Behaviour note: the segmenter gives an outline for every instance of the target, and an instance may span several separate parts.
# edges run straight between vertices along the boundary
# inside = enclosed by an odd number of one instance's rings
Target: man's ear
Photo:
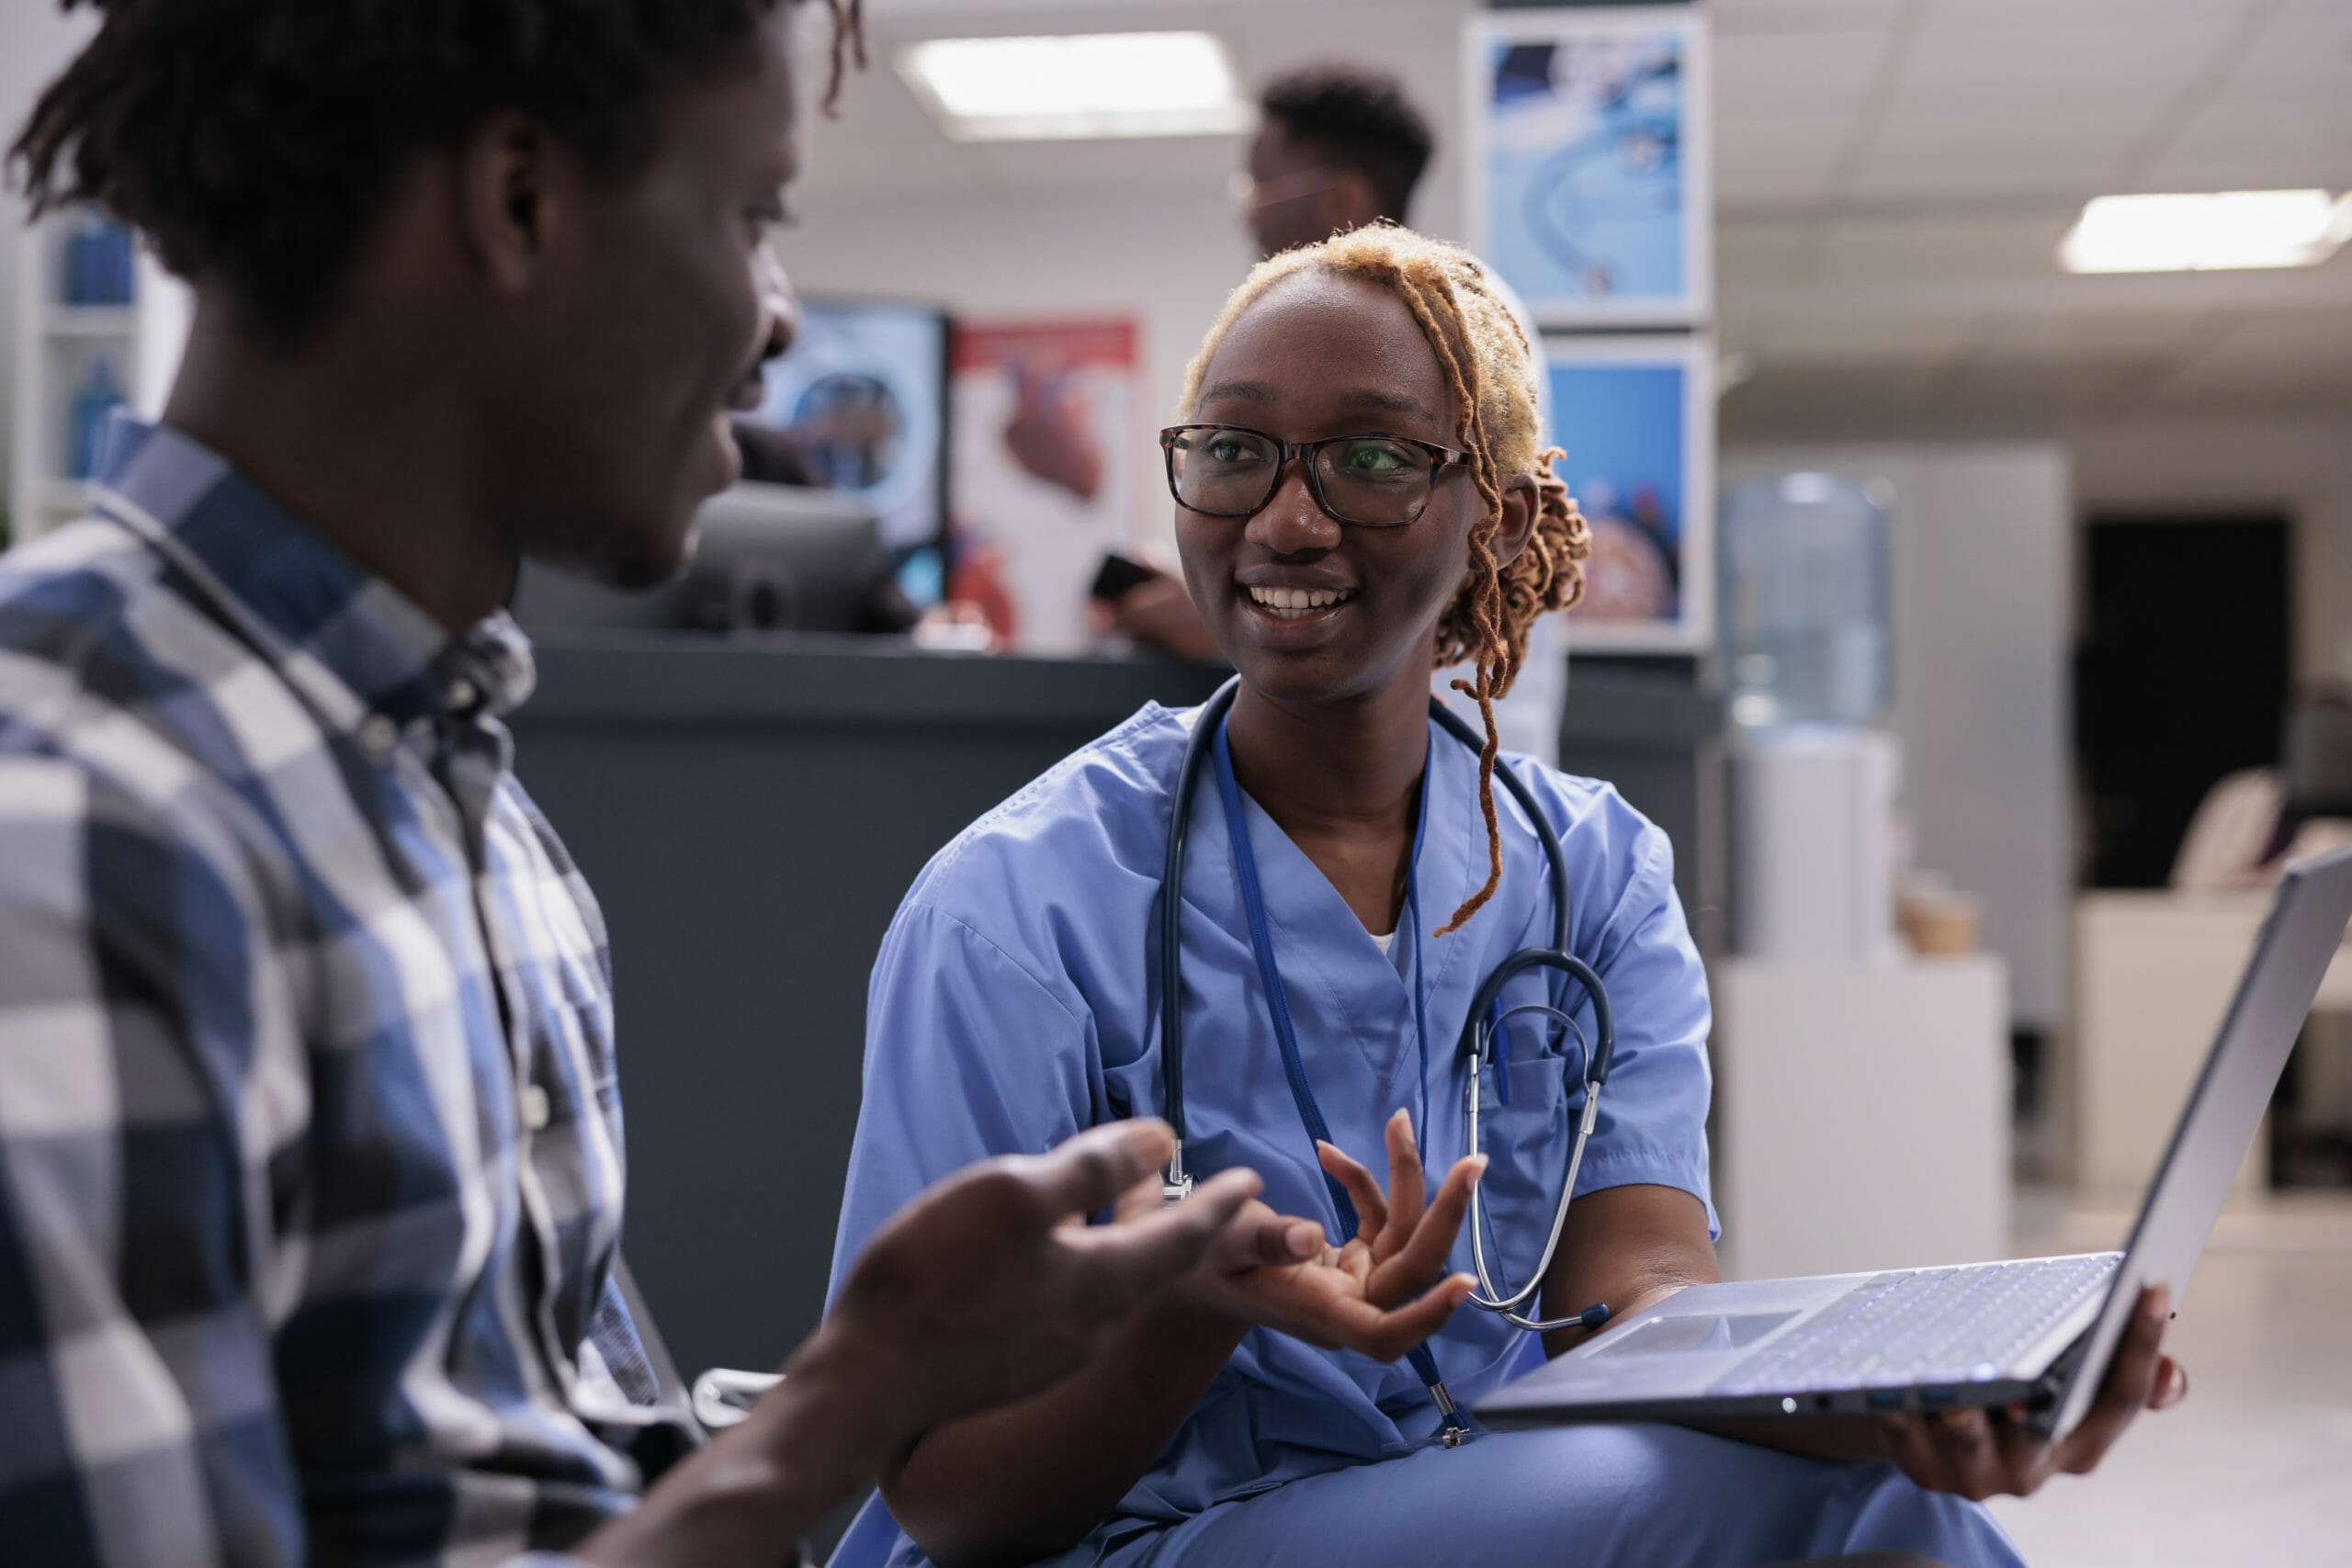
[[[492,288],[504,293],[519,293],[532,283],[560,225],[570,220],[577,191],[575,163],[537,121],[517,112],[503,111],[487,117],[458,151],[457,182],[460,234],[471,256]]]
[[[1541,493],[1538,482],[1532,475],[1520,474],[1508,477],[1501,489],[1502,516],[1489,547],[1499,567],[1507,567],[1523,551],[1531,538],[1540,513]]]

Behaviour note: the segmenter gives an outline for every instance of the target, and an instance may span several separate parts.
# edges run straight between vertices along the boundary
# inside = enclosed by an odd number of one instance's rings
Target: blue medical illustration
[[[1555,464],[1592,528],[1594,552],[1585,564],[1586,592],[1576,615],[1582,621],[1673,622],[1680,611],[1687,455],[1687,368],[1679,363],[1554,363],[1550,378],[1555,438],[1566,455]]]
[[[1493,52],[1493,93],[1487,140],[1488,258],[1539,310],[1547,300],[1677,302],[1688,289],[1682,39],[1677,33],[1498,45]]]

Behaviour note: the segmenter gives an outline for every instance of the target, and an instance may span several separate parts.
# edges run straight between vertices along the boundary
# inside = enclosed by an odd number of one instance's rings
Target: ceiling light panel
[[[2296,267],[2320,265],[2352,237],[2352,192],[2335,201],[2322,189],[2100,197],[2088,203],[2058,248],[2061,264],[2077,274]]]
[[[929,39],[901,51],[898,69],[949,138],[960,141],[1060,140],[1230,134],[1248,129],[1253,118],[1223,43],[1212,34],[1193,31]]]

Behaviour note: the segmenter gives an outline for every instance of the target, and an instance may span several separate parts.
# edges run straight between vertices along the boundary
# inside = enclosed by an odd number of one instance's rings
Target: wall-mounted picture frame
[[[1503,11],[1465,19],[1463,55],[1468,226],[1472,248],[1501,274],[1544,327],[1596,329],[1704,324],[1713,310],[1712,160],[1709,32],[1701,6],[1679,5]]]
[[[1565,453],[1554,465],[1593,530],[1593,552],[1586,563],[1586,597],[1566,617],[1571,652],[1699,652],[1713,645],[1714,630],[1715,418],[1714,344],[1704,334],[1549,337],[1545,344],[1553,443]]]
[[[1159,482],[1158,452],[1146,434],[1141,325],[1130,315],[1108,314],[1054,320],[957,321],[953,344],[951,596],[983,605],[1006,646],[1023,653],[1059,657],[1082,653],[1096,636],[1089,624],[1090,588],[1108,551],[1132,551],[1139,491]]]

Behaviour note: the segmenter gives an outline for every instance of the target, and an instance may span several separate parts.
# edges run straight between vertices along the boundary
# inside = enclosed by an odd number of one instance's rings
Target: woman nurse
[[[1487,1090],[1486,1167],[1462,1143],[1463,1068],[1452,1049],[1476,987],[1506,955],[1546,941],[1552,914],[1541,842],[1487,769],[1514,767],[1562,840],[1571,891],[1570,946],[1605,979],[1616,1015],[1615,1063],[1542,1305],[1551,1318],[1604,1303],[1621,1314],[1716,1272],[1706,1152],[1708,993],[1673,887],[1668,841],[1605,784],[1495,756],[1489,700],[1511,682],[1532,618],[1573,601],[1588,536],[1537,446],[1529,346],[1467,253],[1385,226],[1273,257],[1238,288],[1191,368],[1169,463],[1188,589],[1240,678],[1212,784],[1170,799],[1195,713],[1147,709],[1046,773],[943,850],[908,894],[872,976],[864,1103],[842,1221],[836,1278],[886,1216],[925,1183],[986,1156],[1038,1150],[1102,1121],[1159,1111],[1157,901],[1171,809],[1192,813],[1182,920],[1188,1165],[1196,1173],[1248,1165],[1266,1188],[1215,1255],[1084,1370],[1027,1404],[933,1429],[893,1465],[836,1562],[1688,1564],[1894,1549],[1963,1566],[2018,1561],[1978,1498],[2092,1465],[2136,1408],[2177,1397],[2178,1371],[2158,1354],[2163,1303],[2146,1301],[2092,1420],[2062,1445],[2038,1442],[2005,1413],[1773,1426],[1754,1441],[1657,1425],[1480,1433],[1453,1447],[1423,1374],[1432,1367],[1462,1407],[1582,1337],[1573,1327],[1540,1338],[1463,1303],[1463,1205],[1476,1180],[1507,1273],[1534,1268],[1566,1159],[1575,1033],[1521,1021]],[[1440,733],[1428,715],[1429,671],[1468,657],[1489,741],[1483,757]],[[1589,999],[1539,972],[1512,982],[1504,1005],[1554,1001],[1592,1031]],[[1306,1090],[1285,1071],[1260,948],[1285,999]],[[1326,1174],[1349,1194],[1362,1234],[1350,1235]],[[1266,940],[1253,948],[1245,887],[1256,892]],[[1306,1133],[1309,1099],[1329,1122],[1332,1148]]]

